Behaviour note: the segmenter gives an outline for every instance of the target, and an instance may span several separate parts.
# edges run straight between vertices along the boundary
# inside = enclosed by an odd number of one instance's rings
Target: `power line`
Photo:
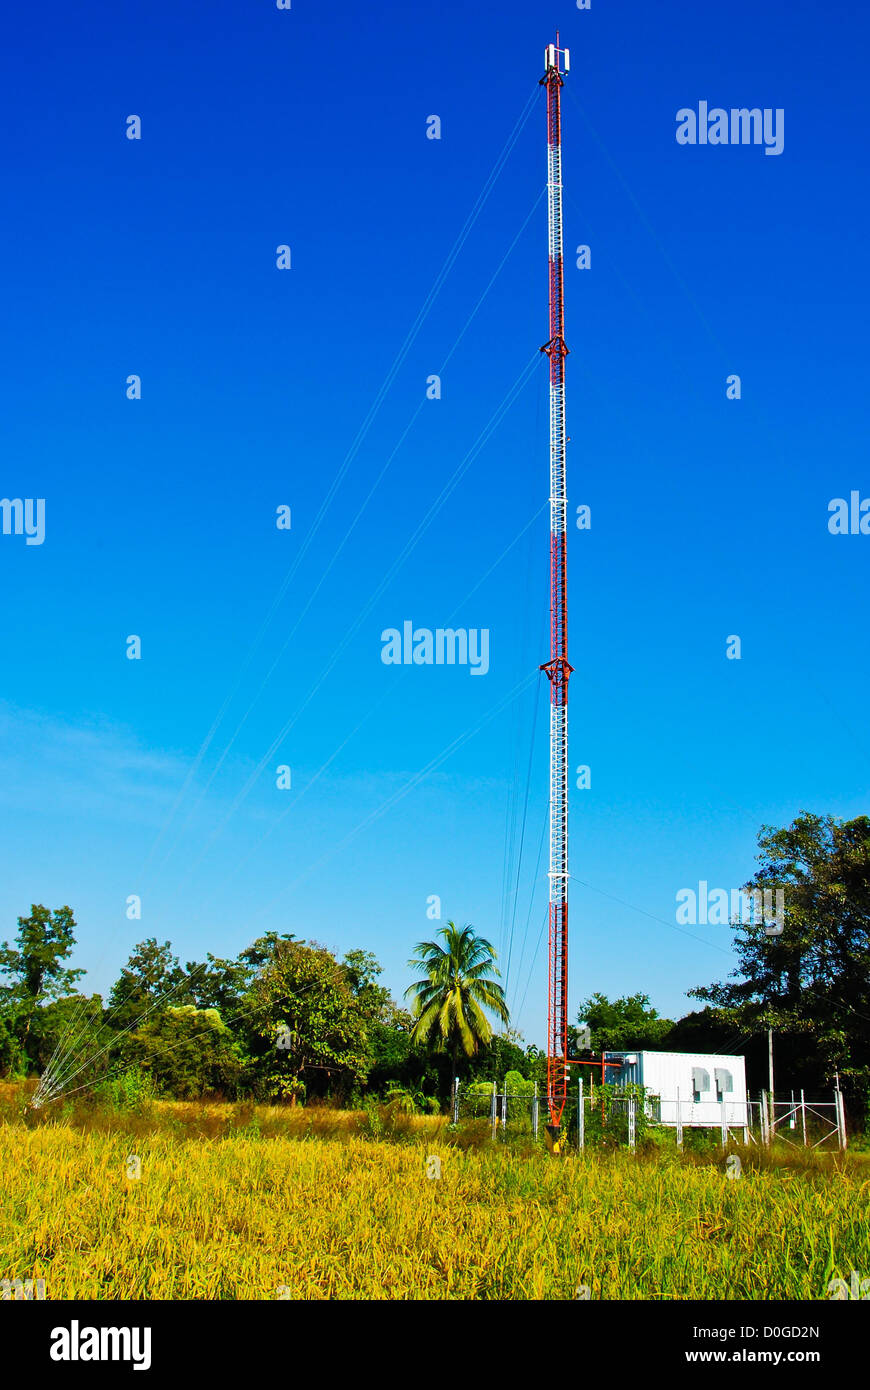
[[[242,860],[236,861],[233,872],[215,891],[215,895],[224,893],[229,882],[231,882],[255,853],[308,793],[336,758],[388,697],[398,689],[403,676],[397,676],[381,694],[354,728],[321,765],[305,786],[289,803]],[[542,505],[492,563],[481,577],[456,606],[446,621],[449,627],[455,617],[528,531],[544,510]],[[197,914],[191,920],[191,925],[199,920],[211,899],[207,899]]]
[[[544,915],[535,948],[530,959],[529,972],[524,993],[518,1014],[518,1018],[521,1018],[525,1003],[534,964],[539,952],[544,929],[547,925],[549,918],[549,904],[547,910]]]
[[[418,313],[355,437],[319,509],[296,558],[287,573],[258,632],[243,662],[229,696],[225,699],[207,735],[200,748],[164,823],[145,860],[142,870],[146,868],[170,824],[219,726],[230,703],[238,690],[245,671],[259,646],[293,578],[301,565],[346,474],[358,452],[396,376],[430,311],[449,273],[479,216],[493,188],[531,113],[536,95],[533,88],[517,121]]]
[[[167,862],[220,769],[263,692],[322,587],[400,449],[423,410],[425,402],[420,400],[340,542],[333,548],[328,562],[307,601],[293,624],[270,667],[218,759],[188,816],[162,860],[160,867]],[[439,367],[438,376],[442,375],[530,220],[543,195],[540,191],[503,257],[467,318],[448,353]]]
[[[517,977],[521,979],[523,963],[535,897],[538,888],[541,863],[549,818],[549,806],[545,804],[545,811],[542,826],[535,869],[533,877],[519,963],[517,970]],[[529,971],[529,979],[534,963],[534,955],[533,955]],[[514,996],[516,1000],[518,985]]]
[[[734,953],[733,948],[729,950],[685,930],[679,926],[605,891],[579,878],[575,875],[570,876],[583,886],[610,899],[618,904],[647,917],[659,924],[699,942],[709,948],[733,957]],[[801,985],[802,992],[830,1004],[830,996],[807,985]],[[853,1006],[841,1001],[840,1006],[856,1017],[870,1024],[870,1016],[863,1014]]]
[[[457,736],[442,752],[432,759],[422,768],[401,788],[390,796],[377,808],[367,816],[337,844],[330,849],[269,901],[258,915],[268,910],[279,897],[283,897],[371,824],[385,814],[417,785],[432,771],[436,770],[444,761],[473,737],[526,689],[536,678],[537,673],[533,673],[522,680],[495,706],[489,710],[474,727]]]
[[[537,353],[519,375],[477,440],[458,466],[401,552],[380,582],[351,627],[335,649],[317,681],[296,711],[283,725],[197,858],[190,867],[181,882],[186,882],[224,830],[235,812],[249,794],[278,748],[307,706],[324,683],[361,625],[408,557],[484,446],[494,432],[529,380],[537,360]]]
[[[525,789],[518,856],[516,881],[513,898],[508,954],[504,988],[506,994],[509,985],[510,971],[517,906],[519,897],[519,889],[528,807],[539,703],[537,688],[535,692],[533,720]]]

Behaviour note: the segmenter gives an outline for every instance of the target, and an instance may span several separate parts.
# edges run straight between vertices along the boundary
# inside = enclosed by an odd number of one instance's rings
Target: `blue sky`
[[[1,938],[33,901],[74,906],[88,986],[105,990],[138,939],[170,939],[183,959],[236,952],[267,928],[376,952],[399,996],[414,943],[432,934],[428,897],[498,943],[525,1038],[545,1041],[545,861],[534,878],[546,802],[546,691],[534,672],[548,654],[546,364],[542,356],[496,430],[474,447],[547,335],[544,50],[558,26],[572,56],[563,120],[569,503],[592,506],[592,530],[569,534],[571,765],[590,765],[592,788],[573,793],[570,1000],[644,990],[671,1017],[691,1007],[684,992],[731,969],[727,928],[675,929],[675,893],[702,880],[730,889],[750,876],[759,825],[788,823],[802,807],[848,817],[868,810],[868,537],[828,534],[829,499],[870,492],[867,452],[864,57],[869,21],[850,7],[738,3],[727,10],[633,3],[420,7],[246,3],[65,6],[52,1],[9,15],[0,86],[4,165],[2,495],[46,499],[45,543],[0,535],[4,622],[0,723]],[[384,666],[380,632],[403,623],[489,629],[490,669]],[[785,110],[785,149],[677,145],[676,112],[701,102]],[[529,97],[532,112],[396,371],[391,369]],[[474,734],[383,812],[384,805],[466,731]],[[441,400],[425,400],[426,379],[445,362]],[[471,459],[442,506],[428,514],[471,450]],[[592,269],[575,269],[573,247],[591,245]],[[126,920],[127,895],[142,895],[142,921]],[[727,375],[740,373],[743,398],[726,401]],[[142,636],[142,660],[126,660],[127,635]],[[725,660],[728,635],[741,636],[742,660]],[[125,138],[127,115],[141,116],[142,140]],[[292,529],[275,528],[279,505],[292,507]],[[276,788],[277,766],[292,767],[291,790]],[[131,373],[142,377],[142,400],[124,394]],[[275,267],[280,244],[291,246],[292,270]],[[429,115],[441,117],[441,140],[425,138]],[[516,867],[530,765],[522,861]]]

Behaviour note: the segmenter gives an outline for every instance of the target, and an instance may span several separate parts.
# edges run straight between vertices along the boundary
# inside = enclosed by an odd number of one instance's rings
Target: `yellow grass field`
[[[11,1104],[8,1086],[0,1118],[0,1278],[45,1279],[46,1299],[574,1299],[585,1284],[592,1299],[826,1299],[829,1280],[855,1271],[870,1277],[870,1167],[858,1157],[779,1167],[745,1153],[743,1177],[730,1181],[721,1161],[692,1162],[667,1156],[569,1155],[559,1159],[487,1144],[461,1150],[443,1119],[405,1120],[392,1135],[368,1137],[360,1132],[359,1117],[252,1107],[157,1104],[140,1115],[90,1117],[59,1112],[28,1127]],[[426,1176],[429,1155],[441,1158],[441,1179]],[[141,1178],[126,1176],[131,1155],[141,1162]]]

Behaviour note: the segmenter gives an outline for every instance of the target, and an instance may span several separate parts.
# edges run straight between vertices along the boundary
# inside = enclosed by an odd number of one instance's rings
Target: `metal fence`
[[[452,1101],[452,1118],[454,1123],[469,1121],[488,1121],[493,1139],[512,1137],[524,1134],[538,1137],[540,1122],[540,1100],[536,1083],[529,1083],[529,1089],[521,1092],[498,1088],[497,1081],[485,1084],[479,1083],[461,1087],[457,1078],[454,1082]]]
[[[462,1086],[455,1078],[452,1099],[452,1118],[454,1123],[488,1122],[493,1140],[512,1138],[523,1135],[539,1138],[542,1124],[547,1123],[546,1096],[539,1093],[538,1083],[530,1083],[522,1092],[499,1087],[497,1081]],[[571,1143],[583,1147],[589,1132],[611,1144],[625,1143],[634,1149],[638,1128],[638,1117],[641,1112],[647,1123],[655,1123],[658,1117],[655,1097],[640,1102],[635,1094],[616,1094],[611,1086],[596,1094],[593,1089],[584,1091],[582,1080],[576,1088],[571,1086],[562,1119],[562,1131]],[[587,1118],[592,1104],[603,1117],[603,1125],[598,1126]]]
[[[831,1099],[807,1098],[803,1090],[786,1100],[762,1091],[760,1100],[705,1102],[702,1111],[696,1102],[679,1097],[664,1102],[660,1096],[584,1086],[582,1078],[571,1088],[563,1119],[563,1133],[582,1150],[590,1142],[636,1148],[639,1132],[652,1128],[675,1129],[677,1146],[683,1147],[685,1129],[714,1129],[719,1133],[723,1149],[731,1142],[772,1144],[775,1139],[799,1148],[845,1150],[847,1145],[846,1122],[842,1092],[835,1090]],[[454,1082],[452,1101],[452,1122],[488,1122],[493,1140],[525,1135],[539,1137],[542,1103],[546,1122],[546,1095],[540,1095],[536,1082],[521,1091],[498,1087],[497,1081],[461,1086],[457,1077]]]
[[[802,1089],[796,1097],[793,1092],[789,1100],[779,1099],[764,1091],[759,1105],[761,1134],[764,1143],[769,1145],[776,1139],[795,1147],[817,1149],[834,1148],[845,1150],[847,1146],[846,1119],[842,1092],[837,1088],[829,1100],[807,1099]]]

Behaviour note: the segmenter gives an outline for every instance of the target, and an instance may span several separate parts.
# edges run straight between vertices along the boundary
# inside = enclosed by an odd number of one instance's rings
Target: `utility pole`
[[[768,1089],[770,1112],[768,1126],[768,1132],[772,1136],[775,1131],[776,1119],[774,1081],[773,1042],[773,1029],[769,1026],[768,1034],[769,1091]]]
[[[567,724],[568,679],[572,670],[567,657],[566,532],[567,525],[566,452],[564,377],[567,349],[564,339],[564,285],[562,231],[561,122],[560,96],[563,80],[560,69],[560,55],[564,57],[564,72],[570,67],[569,51],[560,48],[558,40],[546,48],[544,77],[540,81],[547,94],[548,166],[549,338],[541,350],[549,358],[550,599],[550,660],[541,666],[550,681],[549,774],[549,931],[547,1093],[550,1136],[555,1142],[566,1102],[568,1081],[567,1016],[568,870],[568,757]]]

